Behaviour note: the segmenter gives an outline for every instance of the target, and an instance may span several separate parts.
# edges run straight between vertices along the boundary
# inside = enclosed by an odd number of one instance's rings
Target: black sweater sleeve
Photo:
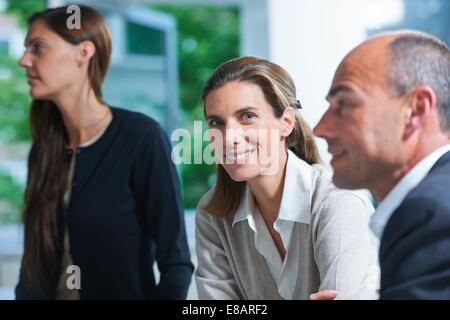
[[[156,245],[156,259],[160,275],[160,280],[150,299],[185,299],[192,276],[193,268],[190,258],[190,254],[187,242],[183,209],[177,172],[171,160],[171,148],[168,138],[157,123],[152,121],[145,131],[138,144],[138,150],[132,173],[132,186],[138,205],[144,216],[145,229],[149,231],[153,241]]]

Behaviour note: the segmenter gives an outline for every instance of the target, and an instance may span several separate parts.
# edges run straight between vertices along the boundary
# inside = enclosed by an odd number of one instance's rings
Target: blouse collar
[[[303,160],[296,156],[292,151],[288,149],[288,159],[281,203],[277,219],[302,223],[306,224],[310,224],[311,200],[311,166]],[[247,219],[251,228],[255,224],[252,213],[256,212],[255,207],[254,197],[248,185],[246,184],[242,199],[239,207],[234,216],[232,227],[236,223]]]

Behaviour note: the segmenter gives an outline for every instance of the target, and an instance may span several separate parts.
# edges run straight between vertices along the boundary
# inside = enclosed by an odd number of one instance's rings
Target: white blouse
[[[234,216],[229,219],[218,219],[201,209],[211,195],[210,191],[200,202],[196,219],[196,241],[198,265],[195,275],[199,299],[306,299],[313,293],[327,289],[334,289],[338,291],[338,299],[378,299],[379,271],[377,259],[378,241],[369,230],[368,221],[374,209],[367,198],[353,192],[338,189],[332,184],[330,172],[318,165],[311,166],[289,151],[283,193],[278,215],[273,227],[280,234],[286,253],[283,261],[258,209],[250,189],[246,186],[240,205]]]

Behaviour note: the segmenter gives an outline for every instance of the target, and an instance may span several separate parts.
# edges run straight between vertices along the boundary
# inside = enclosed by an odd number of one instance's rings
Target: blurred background
[[[204,82],[218,65],[232,58],[249,55],[269,59],[285,68],[293,77],[297,87],[298,97],[302,104],[302,115],[313,128],[327,108],[325,97],[337,66],[348,51],[369,37],[386,30],[415,29],[431,33],[450,45],[450,1],[446,0],[169,0],[94,0],[76,1],[54,0],[0,0],[0,299],[13,299],[18,276],[23,247],[23,229],[21,223],[21,214],[27,171],[26,164],[30,143],[28,120],[30,101],[25,71],[17,63],[24,50],[23,42],[27,33],[26,18],[34,12],[50,7],[71,4],[86,4],[96,8],[104,14],[112,35],[113,48],[111,64],[103,87],[104,99],[108,104],[142,112],[156,119],[166,131],[169,137],[176,128],[184,128],[193,134],[193,120],[203,120],[203,111],[199,101]],[[195,208],[200,198],[215,182],[215,166],[203,164],[182,164],[178,168],[182,184],[188,239],[195,264],[194,235],[194,220]],[[330,161],[325,142],[317,139],[323,160]],[[191,285],[188,298],[196,299],[195,285]],[[180,141],[186,147],[194,148],[194,141]]]

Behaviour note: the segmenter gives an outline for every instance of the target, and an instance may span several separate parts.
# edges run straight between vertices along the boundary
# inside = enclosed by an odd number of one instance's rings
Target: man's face
[[[333,181],[338,187],[351,189],[364,188],[371,188],[387,175],[391,174],[402,160],[403,114],[403,100],[389,97],[387,90],[386,76],[385,72],[388,59],[387,52],[387,45],[373,40],[357,48],[346,57],[337,70],[327,97],[330,106],[314,130],[315,135],[326,139],[328,146],[328,150],[333,156],[331,163],[334,170]]]

